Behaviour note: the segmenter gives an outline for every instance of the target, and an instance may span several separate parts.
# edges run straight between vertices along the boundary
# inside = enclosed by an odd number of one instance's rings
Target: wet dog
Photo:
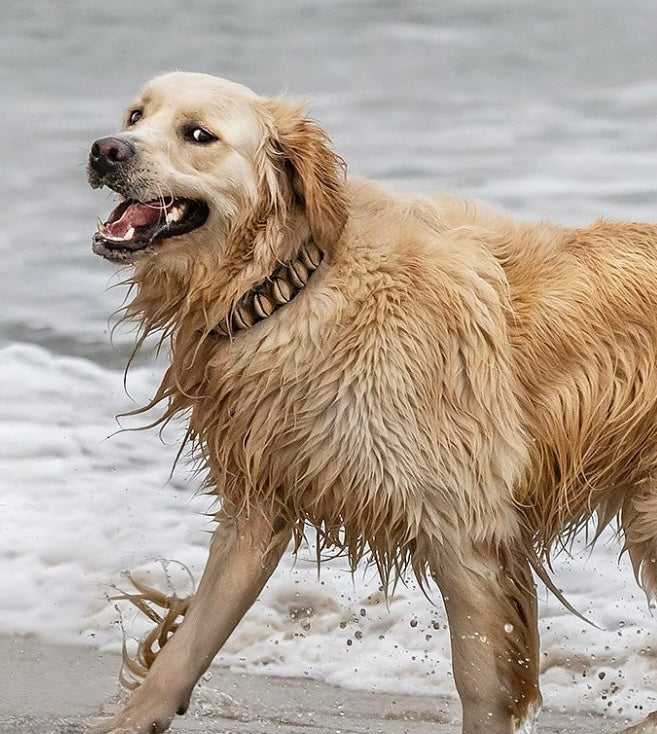
[[[135,294],[127,314],[140,322],[144,334],[159,331],[170,344],[171,362],[152,404],[163,403],[162,421],[182,412],[189,416],[188,438],[207,472],[207,484],[222,502],[206,568],[195,596],[161,623],[159,653],[150,643],[140,651],[145,677],[122,712],[100,727],[102,732],[141,734],[164,731],[187,707],[197,681],[263,587],[292,538],[298,543],[307,522],[317,530],[318,548],[337,547],[356,565],[363,556],[375,561],[384,584],[409,569],[425,584],[433,579],[443,594],[449,619],[455,680],[463,705],[463,732],[494,734],[529,731],[540,706],[536,598],[532,575],[555,541],[572,535],[595,514],[600,528],[618,516],[638,581],[650,595],[657,589],[657,226],[601,221],[582,229],[519,223],[504,214],[451,198],[391,195],[369,181],[349,177],[321,127],[290,101],[260,97],[242,86],[206,75],[175,73],[154,79],[127,109],[121,133],[94,142],[88,165],[90,185],[116,190],[121,201],[94,234],[94,251],[113,262],[131,265]]]

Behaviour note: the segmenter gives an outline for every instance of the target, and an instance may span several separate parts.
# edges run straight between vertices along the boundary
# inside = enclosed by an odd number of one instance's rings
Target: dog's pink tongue
[[[130,228],[147,227],[154,226],[165,220],[165,209],[155,204],[134,202],[129,205],[122,214],[120,218],[115,221],[108,222],[107,227],[111,235],[118,237],[123,236]]]

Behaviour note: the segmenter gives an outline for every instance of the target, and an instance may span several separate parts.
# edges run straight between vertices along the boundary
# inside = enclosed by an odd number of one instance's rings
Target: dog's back
[[[539,539],[547,548],[559,534],[574,531],[597,510],[601,527],[622,509],[626,520],[634,515],[631,509],[650,484],[657,465],[657,227],[650,224],[629,224],[601,221],[583,229],[523,228],[511,243],[491,241],[492,251],[503,265],[509,285],[511,302],[508,324],[519,388],[518,393],[532,463],[519,499],[531,504],[532,523]],[[636,564],[635,547],[630,543],[629,550]]]

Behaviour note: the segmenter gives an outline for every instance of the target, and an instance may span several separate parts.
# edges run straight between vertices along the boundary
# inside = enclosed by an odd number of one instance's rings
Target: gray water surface
[[[92,255],[89,244],[96,218],[111,209],[110,195],[86,188],[84,164],[89,142],[116,129],[123,108],[139,86],[155,74],[176,68],[214,73],[247,84],[260,93],[305,97],[354,173],[375,177],[398,190],[453,190],[500,205],[525,218],[545,217],[566,223],[582,223],[602,215],[625,219],[657,218],[657,5],[651,0],[581,0],[448,0],[441,2],[245,1],[239,2],[107,2],[103,0],[36,2],[4,0],[0,8],[0,89],[2,101],[0,200],[3,206],[0,251],[4,276],[0,293],[0,344],[18,341],[36,342],[55,352],[86,356],[109,366],[123,362],[133,336],[124,330],[116,334],[114,350],[109,346],[108,315],[120,305],[124,290],[106,288],[118,280],[111,265]]]

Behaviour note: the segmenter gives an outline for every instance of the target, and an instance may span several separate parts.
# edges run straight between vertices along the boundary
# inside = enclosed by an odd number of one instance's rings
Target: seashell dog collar
[[[272,274],[241,296],[225,321],[218,324],[209,332],[215,336],[226,337],[252,326],[270,316],[279,308],[290,302],[305,286],[313,273],[323,260],[323,254],[314,242],[310,241],[303,245],[296,259],[280,265]]]

